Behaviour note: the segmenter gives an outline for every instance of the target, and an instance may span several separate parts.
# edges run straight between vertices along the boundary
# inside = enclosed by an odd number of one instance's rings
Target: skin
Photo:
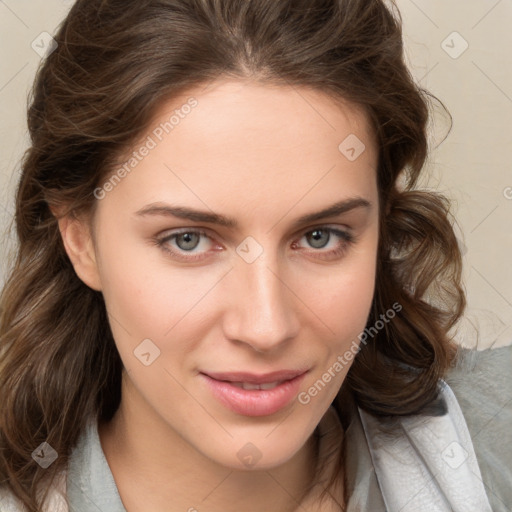
[[[299,391],[306,392],[354,341],[365,326],[374,292],[378,231],[377,146],[364,113],[353,105],[335,103],[331,97],[310,89],[221,79],[205,88],[194,89],[159,106],[152,129],[193,96],[199,103],[152,151],[98,203],[93,220],[64,218],[58,221],[65,246],[79,279],[104,295],[114,338],[125,368],[121,404],[111,423],[99,425],[100,441],[127,511],[292,511],[298,507],[296,500],[313,477],[317,446],[312,434],[341,386],[350,365],[345,365],[307,405],[296,400],[279,412],[258,418],[232,412],[214,398],[197,374],[201,371],[245,371],[260,374],[283,369],[309,369]],[[136,216],[138,209],[155,202],[184,206],[234,217],[240,226],[233,228],[159,215]],[[293,221],[343,199],[363,198],[371,205],[294,228]],[[184,239],[168,240],[167,245],[185,257],[198,254],[202,259],[194,262],[175,259],[152,241],[185,227],[207,231],[187,253]],[[350,161],[337,148],[349,134],[356,134],[367,148],[355,161]],[[160,356],[146,367],[133,353],[144,339],[150,339],[160,349]],[[250,235],[264,251],[250,264],[235,250]],[[351,244],[332,233],[315,243],[310,232],[323,226],[350,232],[357,239]],[[262,458],[253,468],[246,467],[236,453],[250,441]],[[342,255],[332,256],[332,250],[342,247]]]

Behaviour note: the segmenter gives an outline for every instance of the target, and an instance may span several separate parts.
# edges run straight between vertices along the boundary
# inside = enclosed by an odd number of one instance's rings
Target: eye
[[[162,250],[171,255],[173,259],[189,262],[206,258],[205,253],[208,252],[208,245],[213,244],[213,238],[203,230],[187,229],[170,234],[160,238],[155,238],[154,241]],[[306,232],[299,241],[305,239],[313,251],[306,251],[322,258],[334,259],[343,256],[348,249],[350,244],[355,243],[355,237],[348,232],[333,228],[322,226]],[[333,247],[328,250],[320,250],[325,248],[334,241]],[[294,242],[292,246],[294,249],[298,247],[298,243]],[[206,243],[201,243],[206,239]]]
[[[322,226],[306,232],[303,237],[312,248],[317,249],[325,249],[334,239],[333,247],[329,250],[318,251],[320,250],[312,251],[321,257],[327,256],[329,259],[333,259],[343,256],[351,244],[355,243],[355,236],[348,232],[333,228]],[[298,246],[295,242],[294,247]]]
[[[204,257],[201,253],[196,255],[193,251],[201,245],[201,237],[207,238],[208,240],[212,241],[212,239],[205,231],[188,229],[155,240],[158,246],[175,258],[185,261],[195,261]],[[170,241],[175,242],[176,249],[169,245]],[[203,251],[208,249],[203,247]]]

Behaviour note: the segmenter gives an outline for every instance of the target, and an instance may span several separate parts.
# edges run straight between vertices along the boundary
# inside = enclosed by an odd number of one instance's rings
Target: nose
[[[299,317],[296,310],[298,300],[284,279],[284,273],[280,270],[275,258],[267,257],[265,251],[256,261],[249,263],[242,260],[237,261],[233,270],[230,274],[227,292],[230,296],[229,309],[225,314],[224,333],[228,339],[246,344],[259,352],[266,352],[275,351],[297,335],[299,328]]]

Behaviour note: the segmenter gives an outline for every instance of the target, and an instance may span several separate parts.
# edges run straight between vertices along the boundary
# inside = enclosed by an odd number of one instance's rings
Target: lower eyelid
[[[327,231],[332,235],[340,239],[340,243],[333,249],[327,250],[311,248],[304,250],[311,252],[326,255],[342,251],[349,245],[355,241],[355,237],[347,231],[340,230],[336,228],[330,228],[326,226],[319,226],[306,231],[296,240],[300,240],[305,236],[313,232],[313,231],[322,229]],[[191,233],[197,234],[210,240],[215,245],[215,239],[206,232],[191,229],[189,230],[185,230],[156,239],[158,243],[164,251],[177,254],[185,259],[202,258],[202,256],[192,253],[187,257],[187,251],[173,248],[171,249],[164,247],[167,243],[175,239],[182,234]]]
[[[186,234],[196,234],[200,236],[200,240],[202,238],[206,238],[212,242],[212,244],[215,243],[215,239],[209,235],[205,232],[193,230],[186,230],[188,231],[183,231],[171,234],[160,238],[160,243],[165,244],[169,242],[174,241],[181,235]],[[181,250],[184,255],[188,251]]]
[[[337,229],[337,228],[320,227],[316,228],[306,231],[300,238],[300,239],[313,232],[317,230],[321,230],[329,232],[330,236],[334,235],[335,237],[339,239],[343,242],[349,243],[354,241],[355,237],[350,232]]]

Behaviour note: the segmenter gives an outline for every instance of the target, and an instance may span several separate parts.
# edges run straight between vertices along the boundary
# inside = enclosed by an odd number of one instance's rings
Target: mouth
[[[200,376],[207,385],[208,389],[220,403],[235,413],[246,416],[266,416],[274,414],[289,405],[292,400],[297,397],[301,384],[308,370],[283,370],[262,375],[258,375],[245,372],[218,373],[208,372],[201,372]]]
[[[272,389],[286,381],[275,381],[275,382],[260,384],[254,384],[247,382],[231,382],[232,385],[246,390],[265,390]]]

